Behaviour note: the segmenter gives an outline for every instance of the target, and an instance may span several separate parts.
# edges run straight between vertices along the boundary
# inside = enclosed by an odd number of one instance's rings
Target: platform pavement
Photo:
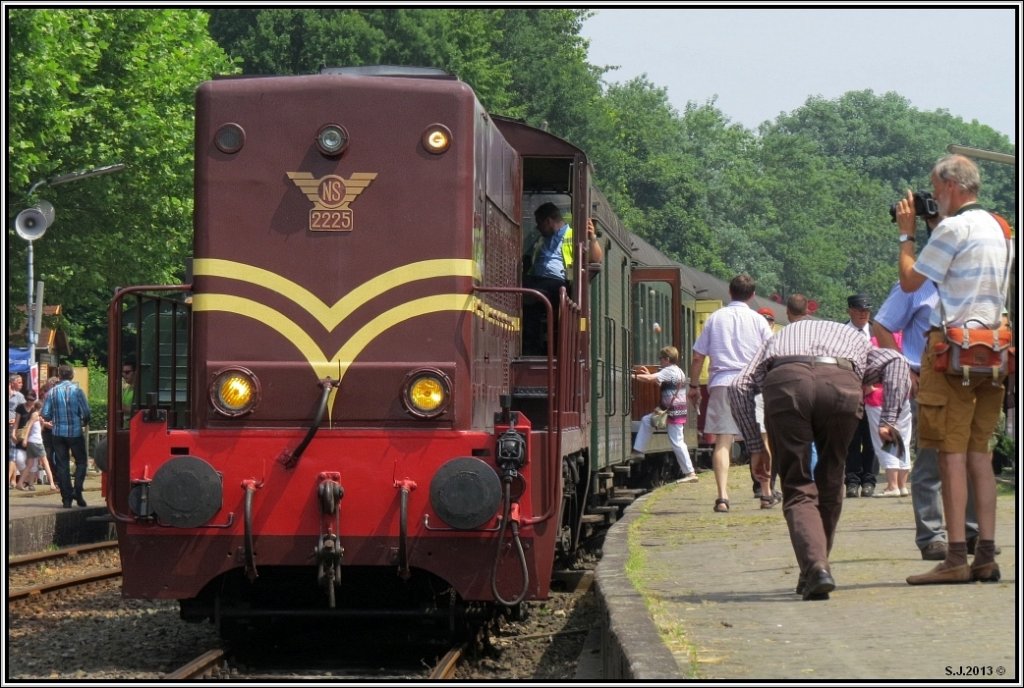
[[[5,504],[7,523],[6,556],[14,556],[44,551],[54,546],[62,547],[117,538],[112,525],[106,518],[108,513],[102,493],[102,478],[100,473],[90,469],[87,473],[83,494],[87,506],[83,508],[73,504],[71,508],[63,508],[60,493],[48,485],[37,485],[35,491],[20,491],[12,488],[7,490]]]
[[[936,563],[923,561],[915,544],[911,497],[846,499],[830,562],[837,587],[828,601],[804,601],[794,593],[798,573],[781,506],[764,510],[752,495],[748,466],[733,466],[729,474],[730,514],[713,513],[715,486],[712,472],[701,473],[699,483],[668,485],[649,493],[630,506],[608,535],[596,577],[599,593],[605,605],[608,629],[604,631],[605,678],[752,681],[782,679],[816,681],[848,680],[889,682],[899,680],[1020,683],[1018,560],[1017,492],[1000,493],[997,509],[997,540],[1002,579],[999,583],[909,587],[904,578],[927,571]]]

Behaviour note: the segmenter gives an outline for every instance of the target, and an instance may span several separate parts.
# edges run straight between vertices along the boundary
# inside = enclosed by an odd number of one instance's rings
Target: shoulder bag
[[[1015,348],[1012,344],[1012,329],[1002,321],[994,327],[969,328],[965,327],[950,327],[946,325],[943,305],[940,297],[939,305],[944,341],[936,344],[934,369],[938,372],[960,376],[964,386],[970,385],[972,372],[986,376],[990,375],[995,383],[1006,376],[1015,374]],[[1011,252],[1011,235],[1009,227],[1001,217],[993,213],[1007,240],[1007,266],[1004,293],[1009,284]]]
[[[670,401],[669,408],[662,408],[660,405],[653,410],[650,415],[650,423],[653,428],[657,430],[665,430],[667,427],[667,422],[669,410],[674,403],[685,381],[685,376],[677,388]]]

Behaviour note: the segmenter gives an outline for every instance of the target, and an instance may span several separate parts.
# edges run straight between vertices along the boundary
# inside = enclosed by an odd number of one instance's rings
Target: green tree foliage
[[[599,149],[602,129],[593,125],[601,119],[601,92],[599,77],[604,70],[592,66],[586,61],[588,44],[579,34],[584,20],[592,13],[588,10],[560,9],[508,9],[497,14],[497,25],[500,30],[494,44],[495,52],[509,63],[512,92],[516,95],[515,110],[502,113],[517,117],[535,126],[542,126],[587,151]]]
[[[8,15],[8,138],[9,218],[41,197],[54,203],[56,220],[43,239],[34,242],[35,277],[46,282],[46,302],[63,304],[78,349],[85,349],[84,355],[102,358],[106,352],[106,306],[114,289],[121,284],[180,282],[191,243],[193,98],[195,86],[215,73],[229,73],[233,67],[221,49],[208,37],[205,14],[172,10],[11,9]],[[125,172],[40,189],[31,199],[26,194],[33,183],[62,174],[117,162],[126,164]],[[8,259],[11,298],[24,301],[26,243],[14,236]]]
[[[847,294],[862,290],[880,302],[896,278],[896,245],[887,208],[908,189],[929,189],[929,171],[950,143],[1013,153],[1010,140],[981,123],[963,121],[942,110],[921,113],[899,94],[854,90],[832,101],[812,96],[803,106],[752,131],[732,122],[712,101],[674,110],[664,89],[642,77],[621,84],[606,82],[614,67],[589,65],[581,27],[591,12],[580,8],[370,8],[137,10],[11,9],[8,14],[8,140],[9,218],[36,199],[25,196],[32,183],[61,173],[117,162],[128,164],[124,173],[39,190],[57,209],[57,223],[36,246],[37,276],[47,282],[47,302],[61,302],[79,331],[72,331],[79,357],[104,357],[105,304],[117,284],[177,282],[191,241],[193,92],[198,83],[216,74],[309,74],[325,66],[385,64],[439,67],[468,82],[488,110],[542,127],[587,151],[600,185],[626,225],[673,258],[727,280],[742,270],[756,277],[759,294],[803,292],[821,304],[819,315],[843,320]],[[1016,187],[1013,167],[982,161],[982,202],[1016,223]],[[25,243],[10,233],[8,269],[11,298],[24,300]],[[80,336],[83,323],[93,340]]]
[[[512,65],[494,52],[494,45],[502,40],[502,30],[499,24],[504,11],[439,9],[340,10],[336,9],[226,9],[210,9],[210,33],[224,49],[239,60],[246,74],[277,75],[317,73],[321,68],[383,64],[435,67],[451,72],[473,86],[482,103],[492,111],[520,114],[512,104]]]
[[[804,135],[817,142],[820,153],[865,176],[887,184],[896,201],[908,188],[930,190],[929,173],[936,160],[947,153],[946,147],[951,143],[1012,154],[1014,150],[1007,138],[989,127],[975,122],[969,124],[945,111],[921,112],[912,107],[906,99],[892,92],[877,97],[871,90],[849,92],[832,101],[812,96],[802,107],[762,128],[762,135],[779,134]],[[978,160],[983,176],[982,202],[1012,216],[1015,205],[1012,166]]]
[[[845,318],[845,295],[856,291],[867,293],[880,304],[896,279],[896,247],[889,207],[909,189],[931,191],[930,170],[951,143],[1013,154],[1013,149],[1006,137],[977,122],[968,124],[944,111],[920,112],[895,92],[877,96],[869,90],[851,92],[831,101],[812,96],[804,106],[761,127],[761,144],[766,154],[766,175],[795,187],[779,189],[778,200],[787,206],[809,204],[801,221],[817,223],[814,237],[799,240],[799,251],[781,241],[772,253],[793,258],[780,286],[782,292],[803,291],[817,298],[823,307],[822,317]],[[981,203],[1002,213],[1014,224],[1016,201],[1012,166],[978,160],[982,175]],[[801,237],[806,230],[798,229],[795,217],[783,223],[788,238]],[[801,154],[791,149],[780,155],[771,151],[774,146],[792,145],[801,140]],[[802,189],[820,188],[817,198],[808,198]],[[848,257],[841,261],[834,249],[838,246]],[[802,258],[795,254],[808,251]]]

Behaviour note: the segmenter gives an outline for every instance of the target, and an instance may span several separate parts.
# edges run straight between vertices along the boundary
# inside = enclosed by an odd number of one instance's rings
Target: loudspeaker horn
[[[15,228],[18,235],[25,240],[31,241],[41,238],[54,220],[55,214],[53,205],[49,201],[41,200],[34,205],[20,212],[16,217]]]

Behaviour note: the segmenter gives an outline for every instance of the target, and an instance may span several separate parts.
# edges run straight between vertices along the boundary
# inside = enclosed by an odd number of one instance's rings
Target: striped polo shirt
[[[971,321],[982,327],[993,327],[997,325],[1006,299],[1006,275],[1012,260],[1012,246],[1004,237],[1001,227],[989,212],[978,207],[944,219],[935,229],[929,241],[921,251],[913,268],[918,272],[937,284],[941,306],[932,311],[930,324],[935,327],[941,326],[943,316],[947,325],[962,326]]]
[[[875,348],[860,331],[843,323],[821,320],[801,320],[786,326],[764,343],[755,356],[731,384],[730,398],[733,415],[742,434],[749,452],[763,451],[764,447],[755,414],[754,396],[759,393],[773,361],[777,358],[791,356],[805,356],[843,358],[851,361],[855,373],[865,386],[881,382],[884,390],[881,421],[895,427],[900,410],[909,393],[910,385],[908,364],[902,354],[896,350]]]

